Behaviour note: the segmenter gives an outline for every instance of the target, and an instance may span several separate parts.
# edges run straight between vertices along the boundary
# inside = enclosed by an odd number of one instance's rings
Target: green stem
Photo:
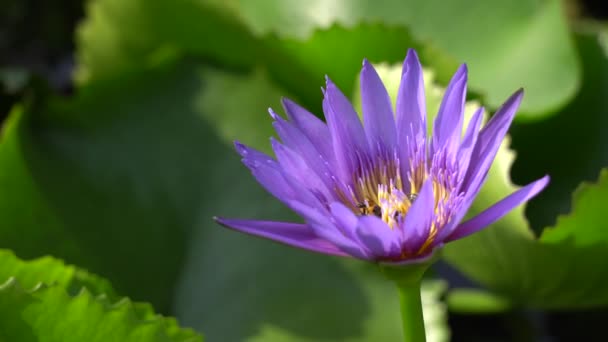
[[[409,342],[425,342],[426,339],[420,290],[422,278],[429,266],[440,256],[437,252],[425,261],[420,263],[380,263],[380,269],[385,276],[396,284],[399,291],[404,341]]]
[[[420,292],[420,281],[399,282],[396,282],[398,288],[400,299],[402,324],[404,340],[406,342],[425,342],[426,340],[422,306]]]

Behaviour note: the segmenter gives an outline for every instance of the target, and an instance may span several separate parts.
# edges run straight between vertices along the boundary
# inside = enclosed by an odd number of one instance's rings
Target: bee
[[[361,202],[357,204],[357,208],[359,209],[361,215],[367,215],[368,213],[368,207],[366,203],[362,202]]]
[[[370,209],[369,205],[365,202],[361,202],[357,204],[357,208],[358,208],[361,215],[367,215],[372,214],[378,217],[382,217],[382,210],[380,206],[376,205],[375,205]]]
[[[407,196],[411,203],[413,203],[416,199],[418,196],[418,194],[416,193],[412,193]]]
[[[381,208],[377,205],[376,204],[373,208],[373,214],[378,217],[381,217],[382,216],[382,212]]]

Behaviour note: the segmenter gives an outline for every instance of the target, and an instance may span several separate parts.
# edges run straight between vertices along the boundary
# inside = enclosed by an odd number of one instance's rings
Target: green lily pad
[[[519,305],[556,309],[589,307],[605,305],[608,301],[608,294],[604,285],[608,274],[602,271],[608,267],[606,255],[606,235],[600,221],[603,210],[601,204],[608,195],[608,172],[604,170],[597,184],[583,186],[577,193],[573,201],[574,207],[571,214],[560,219],[555,227],[547,228],[538,241],[530,233],[502,221],[471,237],[454,243],[446,247],[445,259],[470,277]]]
[[[77,35],[78,45],[77,54],[79,62],[75,77],[81,84],[121,73],[139,65],[142,61],[151,61],[171,55],[180,54],[205,58],[225,67],[248,71],[263,66],[275,83],[298,98],[308,108],[320,110],[321,94],[319,87],[325,74],[329,73],[335,83],[349,93],[364,56],[374,61],[385,61],[396,62],[403,60],[407,47],[417,47],[423,56],[434,63],[436,70],[451,70],[455,63],[437,49],[428,44],[423,46],[413,41],[406,27],[391,27],[379,22],[346,28],[339,25],[317,31],[305,41],[272,35],[262,37],[254,35],[244,22],[244,18],[235,3],[206,1],[192,2],[157,1],[153,3],[137,0],[126,3],[114,0],[95,0],[89,4],[86,19],[80,27]]]
[[[117,301],[115,293],[107,281],[84,270],[65,264],[61,261],[48,256],[28,261],[19,260],[10,250],[0,250],[0,341],[39,342],[100,341],[183,342],[202,342],[202,337],[190,329],[181,329],[174,319],[156,315],[149,304],[132,302],[125,298]]]
[[[101,341],[182,342],[202,342],[203,338],[192,330],[179,328],[176,320],[155,315],[150,306],[146,304],[134,303],[126,298],[114,304],[110,303],[106,297],[94,297],[86,288],[72,298],[60,285],[42,285],[32,290],[26,290],[12,277],[0,287],[0,338],[5,341],[39,342]]]
[[[450,289],[447,296],[447,304],[451,312],[465,313],[468,314],[476,313],[480,314],[497,313],[505,312],[511,308],[511,302],[506,299],[489,292],[483,290],[470,288],[456,288],[454,289]]]
[[[164,312],[169,308],[174,284],[184,260],[187,235],[192,228],[204,189],[192,188],[193,181],[201,178],[208,162],[221,151],[216,139],[196,110],[195,102],[202,86],[200,77],[190,66],[175,67],[171,63],[163,66],[145,67],[141,70],[115,79],[83,88],[74,100],[53,99],[33,102],[28,106],[16,108],[5,125],[0,150],[0,181],[5,195],[0,197],[0,211],[4,223],[0,229],[0,246],[12,249],[21,257],[32,258],[50,254],[91,270],[111,280],[118,292],[129,295],[136,299],[149,301]]]
[[[78,43],[77,58],[79,62],[76,72],[76,79],[81,83],[101,78],[114,77],[119,74],[139,65],[144,60],[154,60],[159,57],[185,51],[220,61],[225,65],[236,67],[251,66],[260,50],[259,43],[230,11],[214,6],[208,1],[153,1],[138,0],[126,2],[119,0],[95,0],[87,3],[86,18],[77,30],[76,39]]]
[[[88,272],[70,265],[66,265],[61,261],[48,256],[28,261],[24,261],[17,258],[12,251],[8,250],[0,249],[0,284],[4,283],[13,278],[18,279],[20,285],[25,289],[32,289],[42,284],[49,284],[56,285],[68,290],[72,294],[79,292],[82,288],[86,288],[91,292],[95,294],[103,294],[111,298],[117,298],[116,294],[109,283],[104,279]]]
[[[529,172],[548,172],[553,176],[552,183],[528,211],[538,223],[552,222],[556,213],[570,210],[569,214],[558,217],[554,225],[543,230],[539,238],[531,231],[520,208],[480,233],[447,246],[445,256],[448,261],[474,280],[488,287],[517,305],[561,309],[601,306],[608,304],[608,294],[605,284],[608,279],[608,256],[606,247],[608,238],[603,218],[604,206],[608,193],[607,171],[602,171],[596,184],[582,184],[570,201],[565,199],[569,190],[581,179],[592,178],[605,163],[603,152],[597,149],[605,135],[602,129],[606,111],[605,88],[605,76],[608,64],[605,52],[599,47],[596,34],[586,34],[578,37],[585,64],[585,82],[580,96],[553,120],[541,127],[537,125],[530,127],[529,133],[524,132],[525,127],[520,128],[518,135],[523,156],[517,174],[529,181]],[[482,210],[482,203],[489,204],[499,199],[501,193],[491,187],[501,184],[505,190],[510,187],[509,169],[511,161],[499,159],[491,171],[489,183],[482,191],[474,210]],[[564,130],[571,134],[569,147],[562,149],[559,143],[551,144],[564,138]],[[577,128],[573,123],[586,125],[581,129]],[[522,175],[525,164],[528,170],[526,176]]]
[[[407,27],[417,42],[431,43],[447,53],[456,61],[468,63],[471,75],[470,82],[471,88],[485,95],[485,103],[492,108],[496,108],[515,90],[523,86],[528,91],[519,118],[536,119],[549,114],[562,106],[576,94],[580,81],[580,69],[561,1],[553,0],[539,2],[527,0],[511,1],[417,1],[391,1],[375,2],[363,0],[347,1],[320,0],[303,2],[295,0],[266,1],[262,4],[254,0],[236,0],[230,4],[253,32],[261,36],[270,33],[274,33],[284,38],[294,38],[305,40],[316,30],[325,29],[333,24],[339,24],[351,28],[361,23],[380,23],[394,27]],[[343,46],[338,44],[323,51],[329,56],[340,56]],[[422,58],[428,66],[438,67],[433,60]],[[439,78],[443,80],[445,76],[442,72]]]

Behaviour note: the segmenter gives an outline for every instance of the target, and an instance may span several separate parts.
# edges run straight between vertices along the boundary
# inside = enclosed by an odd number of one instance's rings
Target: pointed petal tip
[[[518,97],[520,100],[521,102],[521,98],[523,98],[525,91],[524,93],[524,88],[522,88],[524,87],[520,88],[512,95]]]
[[[332,90],[336,88],[336,86],[333,82],[328,75],[325,75],[325,87],[321,87],[322,95],[323,93],[325,99],[327,97],[329,92],[334,91]]]
[[[298,105],[297,104],[297,103],[289,98],[285,97],[281,97],[281,99],[280,100],[283,107],[286,112],[289,112],[289,108],[291,108]]]
[[[365,86],[364,85],[363,82],[367,82],[367,81],[372,75],[370,74],[377,74],[374,67],[373,66],[369,61],[367,58],[363,58],[362,68],[360,72],[361,87]]]
[[[492,118],[497,116],[501,116],[500,113],[504,114],[507,113],[509,114],[504,119],[508,119],[509,125],[511,121],[515,115],[520,105],[522,100],[523,100],[524,92],[523,88],[520,88],[515,92],[498,108],[496,112]]]
[[[519,103],[523,99],[524,93],[524,89],[522,88],[520,88],[512,94],[505,102],[504,106],[508,103],[513,103],[515,102]]]
[[[537,181],[539,186],[543,188],[541,190],[545,188],[548,184],[549,186],[549,182],[551,182],[551,176],[547,175],[545,175],[545,176]]]
[[[417,53],[415,49],[411,48],[409,48],[407,52],[405,60],[406,64],[408,64],[408,62],[417,62],[419,65],[419,58]]]
[[[411,48],[409,48],[407,53],[402,68],[402,74],[405,74],[408,69],[413,68],[418,69],[421,74],[422,72],[422,66],[418,56],[415,50]]]
[[[363,60],[363,65],[361,70],[360,77],[362,83],[364,79],[377,78],[379,79],[379,76],[375,68],[372,63],[368,62],[370,61],[366,59]]]
[[[216,223],[221,225],[227,227],[226,221],[228,220],[224,218],[219,216],[213,216],[212,218]]]
[[[494,223],[510,212],[516,207],[538,195],[548,184],[550,180],[549,174],[519,189],[488,208],[476,216],[461,224],[443,241],[448,242],[457,240],[472,234]]]
[[[329,77],[330,76],[326,76],[326,82],[324,95],[328,96],[328,93],[332,92],[336,90],[337,90],[337,86],[335,84]]]
[[[244,156],[246,153],[247,155],[247,147],[239,141],[234,139],[233,144],[238,153],[242,156]]]
[[[273,151],[275,151],[275,155],[279,152],[281,152],[285,150],[285,146],[279,141],[274,137],[270,137],[270,143]]]
[[[218,218],[218,222],[223,226],[229,229],[250,235],[274,241],[286,245],[318,253],[347,257],[349,255],[341,250],[333,243],[317,236],[307,225],[303,224],[288,222],[235,219],[230,219]]]
[[[277,120],[278,120],[279,116],[270,106],[268,109],[268,113],[269,113],[272,119]]]
[[[458,75],[458,79],[460,80],[464,80],[466,82],[468,78],[468,67],[466,63],[464,63],[460,65],[455,74],[456,75]]]

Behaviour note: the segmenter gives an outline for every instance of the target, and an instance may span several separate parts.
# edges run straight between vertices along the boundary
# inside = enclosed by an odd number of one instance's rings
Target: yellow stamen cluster
[[[405,216],[411,206],[413,197],[405,196],[401,190],[394,187],[392,183],[388,186],[383,184],[378,185],[378,192],[377,199],[381,212],[380,218],[390,226],[391,230],[396,225],[397,221]]]
[[[402,179],[397,165],[390,165],[390,167],[378,167],[369,172],[358,175],[356,184],[351,190],[351,197],[356,206],[351,209],[359,215],[374,215],[382,219],[393,230],[406,216],[412,205],[415,201],[422,186],[428,177],[433,177],[434,219],[429,230],[429,235],[421,248],[414,254],[423,254],[432,243],[438,233],[438,229],[444,225],[449,218],[446,209],[446,205],[449,199],[450,191],[441,180],[428,173],[424,163],[412,165],[408,176],[409,190],[407,194],[404,190]]]

